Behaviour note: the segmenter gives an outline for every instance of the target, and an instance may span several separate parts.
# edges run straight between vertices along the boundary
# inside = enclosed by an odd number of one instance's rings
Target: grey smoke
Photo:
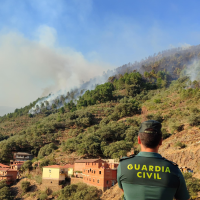
[[[103,73],[107,69],[114,67],[110,65],[96,60],[92,61],[87,61],[81,53],[69,48],[61,48],[56,45],[56,32],[54,29],[47,26],[41,26],[36,33],[34,41],[26,38],[21,34],[12,32],[10,33],[0,34],[0,72],[1,76],[0,81],[0,90],[1,92],[0,105],[4,106],[21,107],[30,103],[37,99],[37,97],[47,96],[49,93],[53,93],[57,94],[57,91],[62,94],[66,91],[70,91],[73,87],[79,87],[83,81],[85,82],[96,76]]]

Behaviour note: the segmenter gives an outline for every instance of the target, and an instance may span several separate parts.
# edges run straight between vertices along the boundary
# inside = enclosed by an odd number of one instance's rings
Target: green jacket
[[[189,195],[186,186],[184,178],[181,172],[176,164],[163,158],[160,154],[156,153],[146,152],[141,152],[134,157],[122,159],[118,167],[117,174],[118,186],[124,190],[124,199],[127,200],[173,200],[174,197],[179,200],[189,200]]]

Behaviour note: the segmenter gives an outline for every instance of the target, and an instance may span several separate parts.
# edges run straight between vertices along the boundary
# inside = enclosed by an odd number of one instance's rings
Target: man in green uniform
[[[181,172],[176,164],[162,157],[158,152],[159,147],[162,143],[161,123],[157,121],[153,120],[142,122],[139,132],[138,138],[138,142],[141,147],[141,152],[135,156],[127,157],[121,159],[118,167],[117,174],[117,178],[119,187],[124,191],[124,199],[127,200],[173,200],[173,198],[180,200],[189,200],[189,195],[186,186],[184,178]]]

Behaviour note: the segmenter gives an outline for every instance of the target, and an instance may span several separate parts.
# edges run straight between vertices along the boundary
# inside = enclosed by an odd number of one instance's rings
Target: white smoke
[[[75,104],[81,95],[83,95],[87,90],[91,90],[95,89],[96,85],[98,85],[102,84],[106,82],[110,76],[112,76],[116,74],[116,72],[114,69],[113,71],[109,71],[105,74],[101,76],[97,76],[89,81],[85,83],[84,83],[78,87],[76,87],[70,90],[71,91],[65,90],[60,90],[54,93],[49,94],[49,96],[44,98],[43,98],[37,102],[35,106],[29,110],[29,113],[33,114],[38,113],[40,112],[42,108],[42,103],[44,107],[48,109],[51,109],[52,105],[55,104],[56,101],[58,101],[58,103],[56,103],[56,107],[57,109],[64,106],[65,103],[69,103],[72,100]],[[67,93],[72,94],[73,92],[73,96],[72,98],[70,94],[67,98],[65,97],[69,94]]]
[[[76,87],[79,87],[81,83],[87,81],[96,76],[103,73],[104,69],[114,68],[108,64],[97,61],[87,61],[81,53],[73,50],[68,47],[64,48],[58,47],[56,43],[56,30],[47,26],[41,26],[36,32],[34,41],[26,38],[21,34],[12,32],[8,33],[0,34],[0,71],[1,75],[0,84],[1,97],[0,101],[0,105],[18,107],[26,105],[35,100],[37,97],[46,96],[50,93],[55,93],[55,96],[62,94]],[[52,94],[50,98],[55,98]]]
[[[190,44],[185,43],[183,44],[178,45],[184,50],[189,49],[192,47]]]
[[[183,72],[183,75],[189,76],[191,81],[198,80],[199,82],[200,78],[200,61],[199,59],[195,59],[190,63],[192,64],[189,64]]]
[[[181,49],[182,50],[186,50],[191,48],[192,46],[190,44],[184,43],[177,43],[179,44],[175,45],[170,44],[169,47],[171,49],[177,48],[177,47]]]

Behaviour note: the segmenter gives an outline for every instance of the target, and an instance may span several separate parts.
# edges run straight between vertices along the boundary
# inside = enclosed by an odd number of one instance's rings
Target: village
[[[71,184],[75,184],[81,182],[85,183],[90,186],[94,186],[104,192],[105,191],[113,186],[117,183],[117,168],[119,164],[119,159],[103,159],[97,158],[95,159],[78,159],[74,161],[74,163],[63,165],[52,165],[44,166],[42,170],[42,185],[44,185],[50,189],[54,191],[60,190],[65,186]],[[24,162],[33,159],[33,155],[25,152],[18,152],[14,153],[13,160],[10,160],[10,165],[0,164],[0,180],[5,180],[8,186],[16,184],[16,182],[22,178],[20,170]],[[188,172],[192,173],[194,171],[189,168],[185,167],[179,167],[182,172]],[[135,153],[133,149],[126,155],[129,156]]]
[[[119,162],[117,162],[113,159],[102,159],[96,158],[98,159],[85,159],[75,160],[73,164],[59,165],[54,165],[44,166],[42,170],[42,184],[51,189],[56,191],[57,190],[62,189],[63,185],[70,184],[81,182],[85,183],[91,186],[94,186],[103,191],[111,187],[116,184],[117,180],[117,169]],[[20,170],[24,162],[28,161],[33,159],[33,155],[25,152],[18,152],[14,153],[13,160],[10,160],[10,165],[0,164],[0,180],[5,180],[7,185],[12,185],[22,178],[21,175]]]

